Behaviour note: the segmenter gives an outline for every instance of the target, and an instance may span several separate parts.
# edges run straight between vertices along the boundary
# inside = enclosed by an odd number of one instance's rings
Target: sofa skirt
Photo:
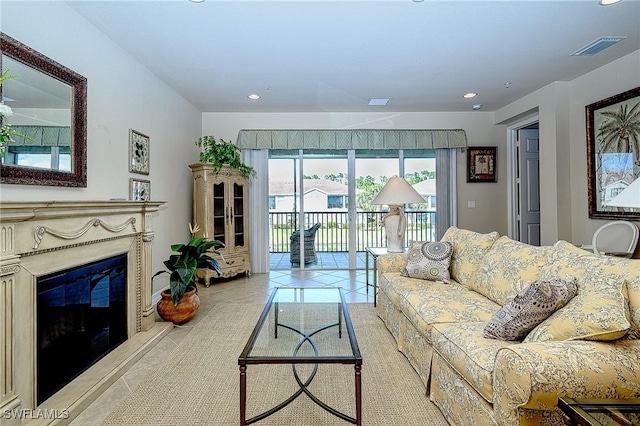
[[[395,340],[399,351],[404,354],[425,385],[427,395],[429,388],[432,348],[431,344],[427,341],[423,334],[419,332],[413,325],[396,306],[388,296],[381,290],[378,294],[376,311],[378,315],[383,321]]]
[[[453,425],[480,426],[492,426],[498,424],[493,415],[493,407],[468,384],[438,353],[434,351],[432,362],[432,383],[430,395],[431,401],[436,404],[449,423]]]

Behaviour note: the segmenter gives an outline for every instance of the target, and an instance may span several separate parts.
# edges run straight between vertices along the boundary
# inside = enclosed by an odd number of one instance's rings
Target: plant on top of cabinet
[[[200,159],[200,163],[211,164],[214,166],[214,172],[216,173],[221,169],[222,165],[228,165],[233,168],[238,169],[244,177],[256,176],[256,171],[251,167],[244,164],[241,159],[240,154],[240,149],[230,141],[226,141],[222,139],[217,139],[211,135],[206,135],[199,138],[194,144],[201,148]]]

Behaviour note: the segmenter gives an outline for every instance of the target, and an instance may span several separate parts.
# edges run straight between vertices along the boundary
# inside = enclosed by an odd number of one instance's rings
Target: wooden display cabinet
[[[237,169],[224,166],[215,174],[213,165],[197,163],[189,166],[192,170],[193,184],[193,221],[201,226],[198,235],[223,242],[226,247],[218,250],[222,256],[212,255],[219,261],[222,271],[222,277],[227,278],[244,272],[248,277],[251,273],[249,226],[248,178],[241,175]],[[219,277],[214,271],[206,269],[198,270],[198,277],[203,280],[206,286],[210,285],[211,279]]]

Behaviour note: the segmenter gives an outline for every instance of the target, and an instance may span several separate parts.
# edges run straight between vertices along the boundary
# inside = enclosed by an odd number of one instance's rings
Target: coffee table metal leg
[[[361,401],[362,397],[361,386],[361,364],[356,364],[354,368],[355,370],[355,386],[356,408],[356,425],[361,426],[362,422],[362,406]]]
[[[240,426],[246,426],[246,365],[242,365],[238,368],[240,368]]]

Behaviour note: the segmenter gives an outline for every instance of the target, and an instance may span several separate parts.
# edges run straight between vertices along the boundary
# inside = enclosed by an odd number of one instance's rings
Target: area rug
[[[214,306],[206,317],[201,320],[176,348],[105,420],[105,425],[239,425],[239,370],[237,360],[263,308],[261,304],[237,304],[227,303]],[[430,402],[422,382],[403,355],[397,351],[394,339],[386,329],[370,304],[348,304],[363,360],[362,371],[362,425],[418,425],[443,426],[447,424],[437,407]],[[247,369],[247,419],[278,404],[298,389],[290,365],[250,365]],[[354,370],[352,365],[320,365],[310,388],[315,395],[331,406],[351,416],[355,415]],[[310,426],[349,424],[319,407],[304,394],[288,406],[255,424],[268,426],[281,425]]]

